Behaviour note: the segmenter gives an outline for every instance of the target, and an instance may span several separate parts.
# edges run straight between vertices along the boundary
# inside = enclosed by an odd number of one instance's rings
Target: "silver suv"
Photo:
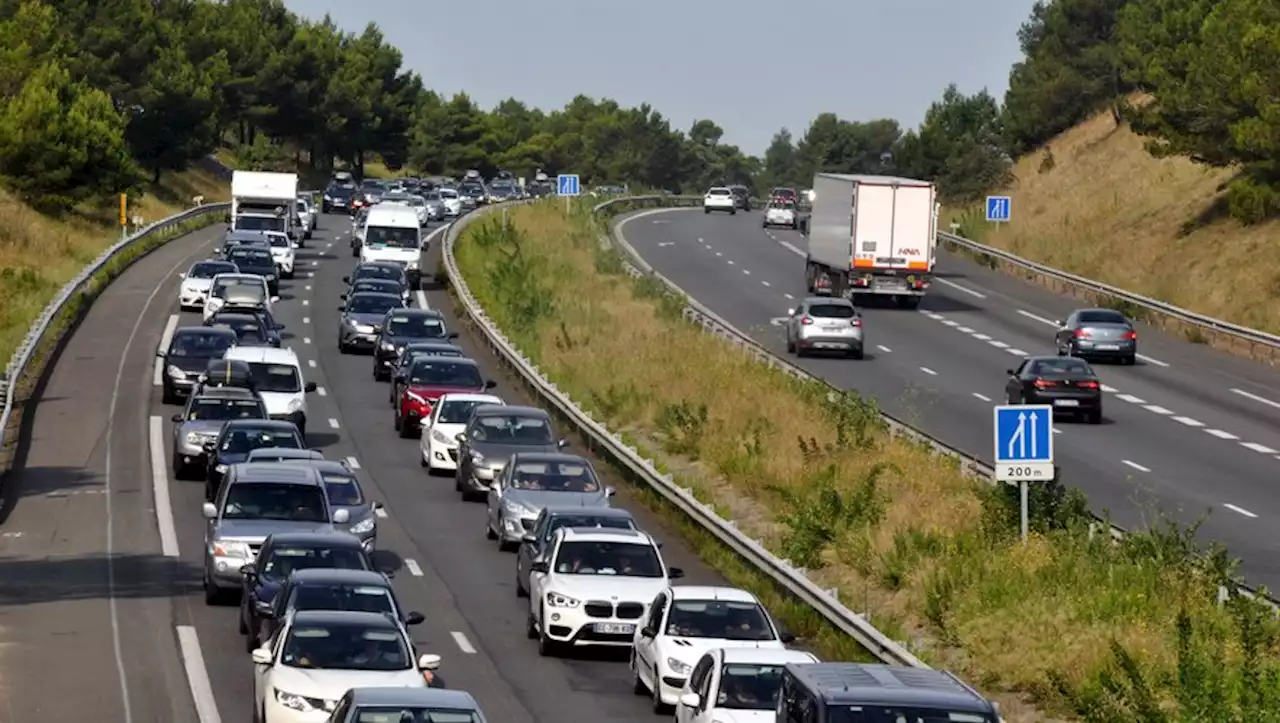
[[[861,360],[864,354],[864,329],[862,316],[851,301],[842,298],[822,297],[807,297],[797,307],[789,310],[785,326],[787,352],[802,356],[812,352],[837,352]]]

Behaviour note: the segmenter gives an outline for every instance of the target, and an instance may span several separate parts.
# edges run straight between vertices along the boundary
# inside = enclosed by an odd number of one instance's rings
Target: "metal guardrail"
[[[149,238],[206,215],[224,212],[230,208],[229,202],[200,205],[153,223],[112,245],[63,286],[51,302],[45,306],[12,356],[0,381],[0,390],[3,394],[3,409],[0,413],[0,451],[4,450],[8,442],[6,435],[13,417],[19,388],[31,373],[38,375],[44,370],[31,366],[37,351],[46,342],[52,323],[59,318],[69,303],[83,293],[85,286],[105,267],[120,255]],[[0,474],[6,471],[0,466]]]

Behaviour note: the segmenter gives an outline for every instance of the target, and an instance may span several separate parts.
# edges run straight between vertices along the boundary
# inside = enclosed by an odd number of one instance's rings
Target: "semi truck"
[[[936,257],[938,206],[934,184],[926,181],[886,176],[817,173],[812,188],[812,212],[801,228],[809,240],[805,267],[806,287],[810,294],[828,294],[864,301],[873,296],[893,298],[901,307],[916,308],[932,283]]]
[[[300,241],[303,231],[295,210],[298,191],[298,179],[296,174],[290,173],[243,171],[235,170],[232,177],[232,207],[229,220],[232,230],[285,232],[293,241]]]

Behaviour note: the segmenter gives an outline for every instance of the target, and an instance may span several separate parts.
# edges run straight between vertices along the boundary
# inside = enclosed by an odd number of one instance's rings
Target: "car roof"
[[[399,630],[399,624],[391,618],[384,614],[375,612],[355,611],[301,610],[293,613],[293,621],[295,625],[337,625],[348,624]]]
[[[723,662],[727,664],[745,664],[784,665],[788,663],[796,663],[800,664],[821,662],[816,656],[804,651],[792,649],[742,647],[731,647],[719,649]]]
[[[296,353],[291,349],[285,348],[236,346],[227,350],[223,359],[261,363],[284,364],[299,366]]]
[[[375,291],[361,291],[350,295],[347,300],[350,301],[357,298],[384,298],[396,301],[397,303],[401,301],[400,295],[391,293]]]
[[[737,588],[722,586],[683,585],[679,586],[671,586],[672,600],[711,600],[731,602],[759,603],[758,598],[748,591]]]
[[[417,316],[431,318],[443,318],[443,314],[439,310],[416,308],[403,308],[393,310],[388,312],[389,314],[393,313],[404,316]]]
[[[536,407],[519,405],[483,405],[477,406],[473,413],[476,416],[538,416],[548,418],[550,415],[544,410]]]
[[[258,462],[237,463],[237,471],[232,484],[264,483],[285,484],[320,487],[323,483],[316,470],[305,466]]]
[[[261,429],[292,429],[296,431],[296,426],[291,422],[282,420],[266,419],[234,419],[224,423],[224,429],[228,429],[240,426],[249,426]]]
[[[425,351],[439,349],[444,349],[466,353],[457,345],[452,343],[437,341],[414,341],[405,345],[406,352],[411,351]]]
[[[419,688],[399,687],[365,687],[351,689],[352,701],[355,706],[426,707],[437,707],[466,711],[470,710],[479,711],[479,705],[470,693],[460,690],[424,687]]]
[[[810,296],[804,298],[803,303],[806,305],[835,305],[856,308],[852,301],[841,297],[827,296]]]
[[[639,544],[653,545],[654,543],[651,537],[643,531],[618,528],[584,527],[566,527],[559,530],[565,541],[616,541],[633,542]]]
[[[614,507],[602,508],[563,505],[547,505],[544,509],[548,516],[568,515],[626,519],[635,520],[634,516],[627,509]]]
[[[272,533],[269,537],[275,545],[318,546],[358,548],[363,549],[361,540],[357,537],[348,533],[335,530],[329,531],[318,531]],[[294,573],[295,576],[309,570],[301,570]]]
[[[258,400],[258,395],[251,390],[239,387],[225,386],[215,387],[202,388],[194,397],[198,399],[245,399]]]
[[[577,463],[592,467],[591,463],[584,457],[575,454],[560,452],[550,452],[529,451],[525,452],[516,452],[513,456],[517,462],[548,462]]]
[[[486,403],[486,405],[505,405],[501,398],[491,394],[473,393],[463,393],[445,393],[437,400],[437,404],[457,401],[460,402],[477,401]]]
[[[362,585],[378,585],[390,588],[393,583],[383,574],[374,570],[359,570],[344,568],[307,568],[298,570],[292,572],[290,577],[296,584],[339,584]],[[343,537],[349,537],[355,541],[355,546],[360,547],[360,541],[352,535],[341,533]]]
[[[831,704],[946,706],[949,710],[988,713],[994,712],[994,706],[966,684],[945,671],[885,665],[841,662],[826,662],[815,664],[787,665],[789,673],[803,685]]]
[[[236,333],[230,330],[214,328],[207,326],[183,326],[174,330],[171,339],[183,334],[205,334],[228,335],[233,335]]]
[[[285,464],[297,464],[311,467],[322,473],[339,473],[354,478],[358,478],[353,470],[340,461],[324,459],[317,459],[297,458],[286,461]]]

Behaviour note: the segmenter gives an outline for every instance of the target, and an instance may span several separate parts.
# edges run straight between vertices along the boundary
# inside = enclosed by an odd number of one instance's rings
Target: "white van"
[[[226,360],[240,360],[249,364],[256,390],[263,399],[269,418],[293,422],[305,439],[307,419],[307,409],[306,394],[316,391],[316,382],[304,382],[302,369],[295,353],[290,349],[280,349],[268,347],[233,347],[224,354]]]
[[[411,285],[417,287],[420,278],[421,231],[416,211],[412,207],[396,204],[380,204],[370,208],[360,235],[361,241],[360,262],[394,262],[405,266]]]

